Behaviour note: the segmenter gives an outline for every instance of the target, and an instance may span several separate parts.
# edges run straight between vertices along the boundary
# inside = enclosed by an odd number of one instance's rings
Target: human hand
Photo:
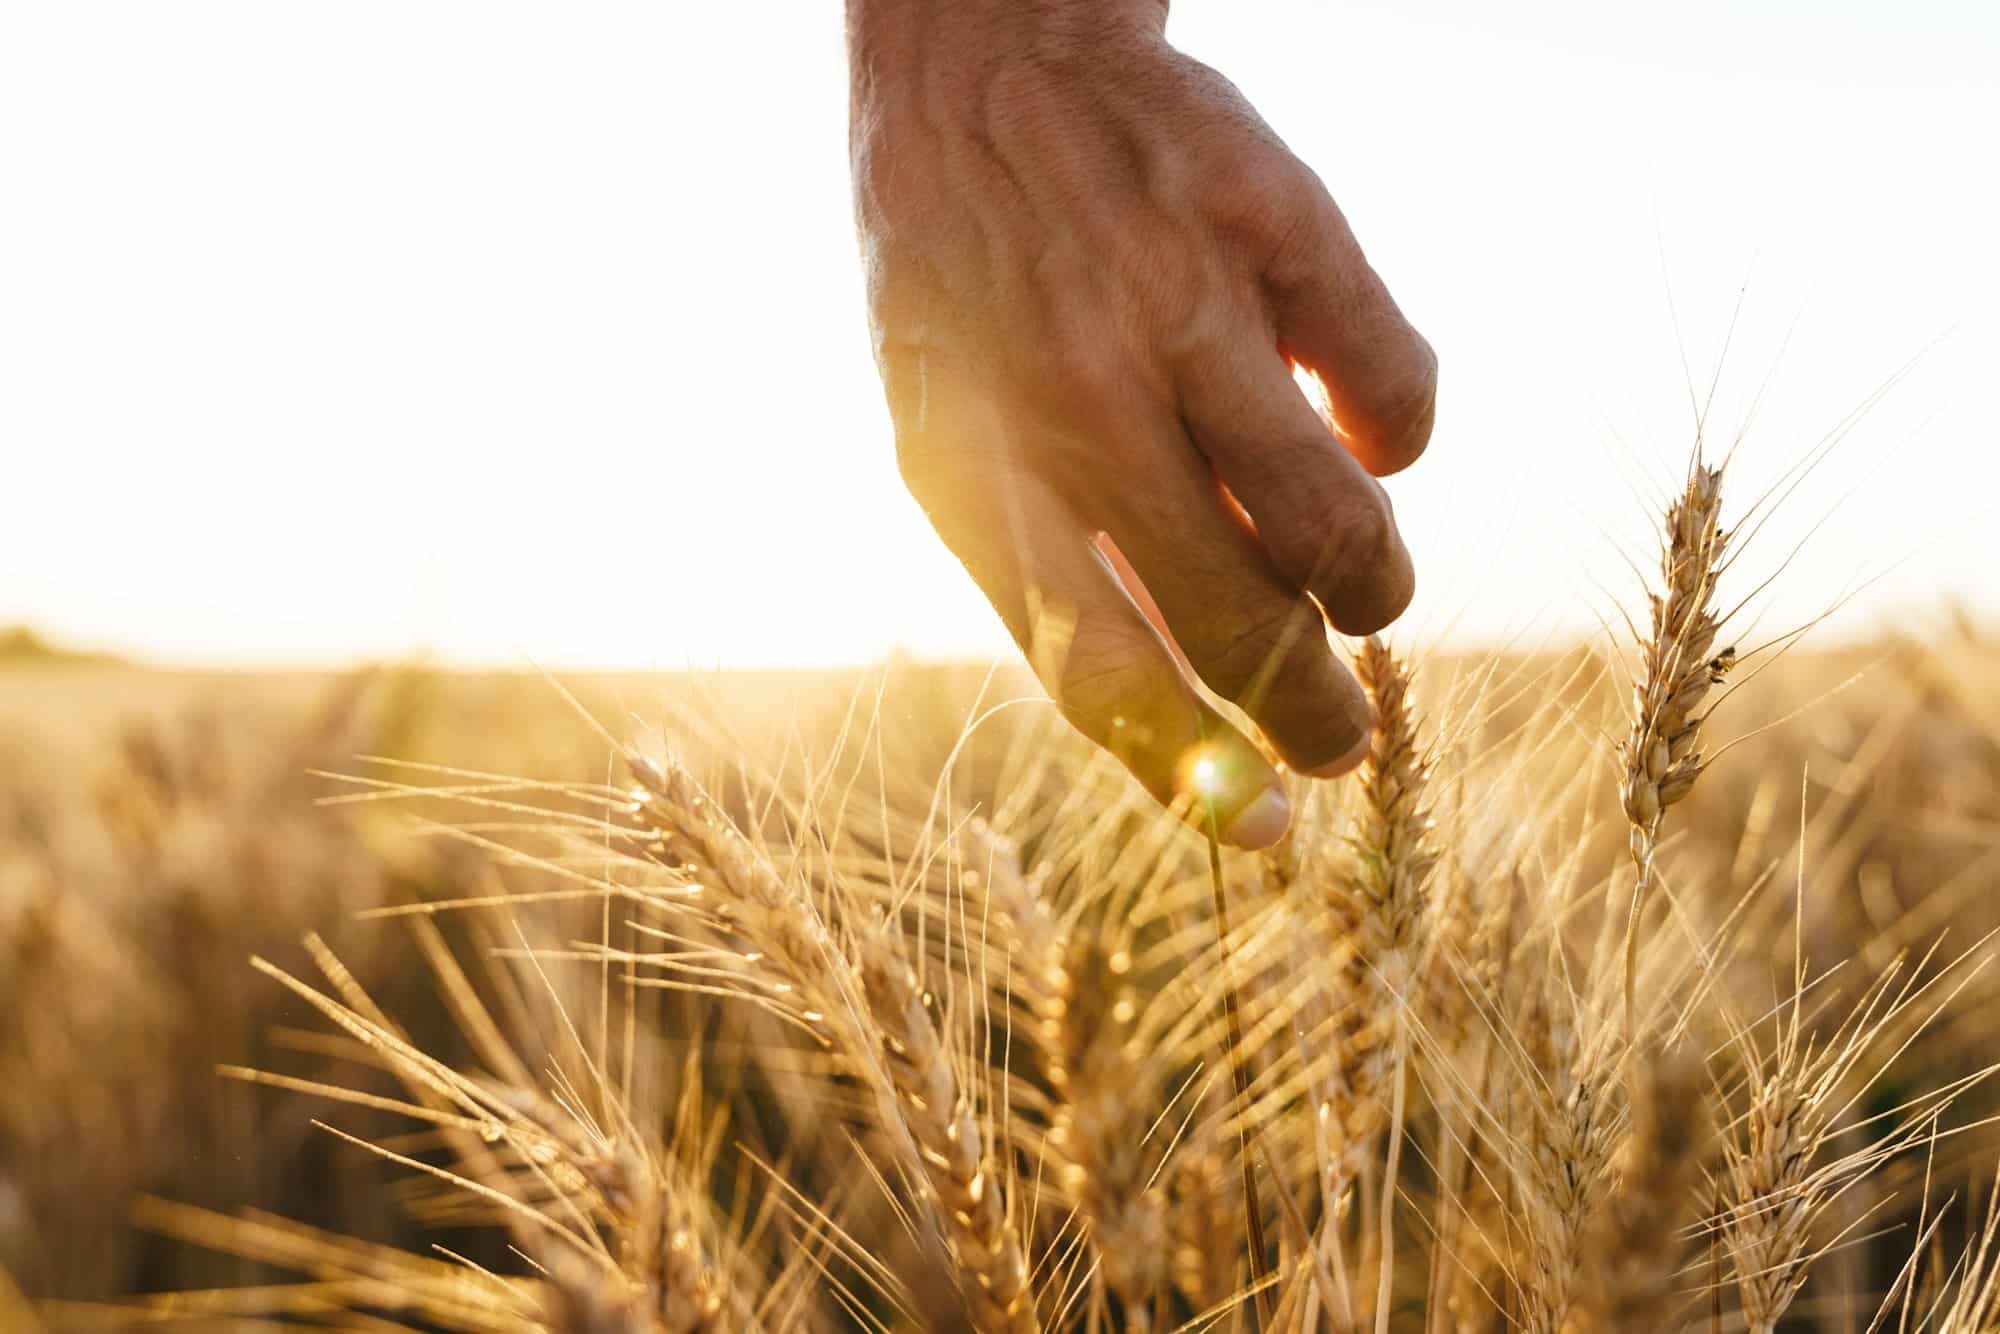
[[[1350,635],[1377,631],[1408,605],[1415,576],[1378,477],[1408,466],[1425,448],[1434,416],[1435,356],[1391,300],[1320,181],[1288,151],[1227,80],[1166,44],[1164,0],[849,0],[853,169],[871,317],[905,482],[991,601],[1067,717],[1165,802],[1193,790],[1212,803],[1225,840],[1265,847],[1284,833],[1290,810],[1274,766],[1203,697],[1188,673],[1243,709],[1287,766],[1314,777],[1344,773],[1366,753],[1368,699],[1329,648],[1323,621]],[[1291,362],[1313,370],[1326,390],[1328,420],[1296,386]]]

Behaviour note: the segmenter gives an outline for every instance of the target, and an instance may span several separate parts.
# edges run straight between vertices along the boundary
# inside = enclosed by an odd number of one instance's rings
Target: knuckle
[[[1331,509],[1314,554],[1313,573],[1316,578],[1339,581],[1380,565],[1384,553],[1393,540],[1393,524],[1386,501],[1370,491],[1357,488],[1339,499]]]
[[[1318,248],[1320,230],[1315,205],[1320,189],[1310,171],[1286,155],[1271,153],[1240,154],[1215,170],[1209,193],[1210,217],[1219,231],[1248,250],[1266,270],[1283,266],[1289,257],[1310,254]]]
[[[1135,634],[1107,630],[1102,626],[1078,625],[1056,681],[1052,683],[1055,694],[1066,709],[1075,709],[1081,716],[1111,715],[1118,701],[1132,699],[1150,688],[1149,647]]]
[[[1386,495],[1377,487],[1347,497],[1326,533],[1312,586],[1343,633],[1371,633],[1389,624],[1406,609],[1414,594],[1414,576]]]
[[[1120,701],[1133,699],[1132,690],[1141,683],[1130,663],[1109,663],[1086,667],[1067,666],[1053,692],[1065,716],[1085,734],[1100,742],[1107,740],[1114,724],[1122,717]]]
[[[1213,671],[1228,681],[1209,683],[1246,710],[1288,763],[1304,771],[1314,771],[1352,752],[1369,725],[1369,707],[1350,678],[1338,668],[1326,644],[1319,610],[1302,598],[1295,612],[1245,629]]]
[[[1347,499],[1333,532],[1333,543],[1343,565],[1350,569],[1369,570],[1379,569],[1385,563],[1400,541],[1389,502],[1378,487],[1357,488]]]

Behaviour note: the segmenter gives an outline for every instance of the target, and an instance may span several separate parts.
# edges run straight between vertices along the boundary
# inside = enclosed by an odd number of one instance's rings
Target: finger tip
[[[1349,749],[1333,759],[1316,766],[1299,770],[1304,776],[1316,779],[1329,779],[1341,777],[1351,772],[1359,766],[1368,754],[1372,738],[1372,732],[1365,729]]]
[[[1429,446],[1436,424],[1435,398],[1427,395],[1404,419],[1394,423],[1365,441],[1354,441],[1356,456],[1370,474],[1379,479],[1405,471],[1421,458]]]
[[[1229,823],[1222,835],[1223,841],[1245,850],[1261,850],[1276,844],[1290,826],[1291,804],[1281,787],[1274,786],[1266,789],[1245,806]]]

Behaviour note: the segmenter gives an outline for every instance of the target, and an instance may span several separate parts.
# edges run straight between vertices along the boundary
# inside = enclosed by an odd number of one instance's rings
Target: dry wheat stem
[[[1211,801],[1207,810],[1207,850],[1227,1028],[1227,1046],[1225,1057],[1230,1068],[1238,1120],[1238,1145],[1251,1285],[1255,1291],[1254,1302],[1260,1328],[1269,1326],[1272,1314],[1273,1290],[1269,1279],[1271,1273],[1252,1147],[1250,1081],[1244,1045],[1238,993],[1230,962],[1229,941],[1230,931],[1215,810]]]
[[[1602,1296],[1600,1318],[1609,1330],[1657,1327],[1666,1322],[1682,1260],[1698,1169],[1707,1152],[1707,1126],[1697,1062],[1680,1050],[1654,1051],[1641,1067],[1632,1091],[1631,1124],[1614,1166],[1618,1188],[1592,1242],[1591,1268],[1597,1273]]]

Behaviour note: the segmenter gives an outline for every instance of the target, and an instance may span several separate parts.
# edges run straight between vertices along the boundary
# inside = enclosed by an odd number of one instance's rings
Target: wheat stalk
[[[1600,1294],[1596,1300],[1602,1327],[1611,1330],[1658,1328],[1668,1324],[1678,1282],[1689,1225],[1695,1221],[1699,1168],[1708,1155],[1709,1128],[1699,1063],[1680,1050],[1655,1053],[1641,1068],[1632,1090],[1630,1126],[1612,1168],[1616,1185],[1586,1261]]]
[[[1230,946],[1231,931],[1215,811],[1212,800],[1208,803],[1206,826],[1209,879],[1226,1027],[1225,1059],[1230,1072],[1237,1116],[1238,1153],[1249,1272],[1259,1328],[1271,1322],[1273,1291],[1268,1280],[1271,1273],[1263,1213],[1252,1146],[1249,1054],[1244,1042],[1239,991],[1231,961]]]
[[[1494,1279],[1505,1270],[1517,1226],[1511,1218],[1505,1128],[1494,1124],[1493,1104],[1519,1073],[1503,1040],[1509,988],[1517,982],[1515,952],[1527,905],[1525,885],[1518,869],[1510,868],[1490,881],[1463,885],[1439,927],[1453,934],[1439,943],[1451,975],[1439,980],[1432,996],[1444,1018],[1439,1055],[1459,1058],[1457,1077],[1443,1088],[1454,1096],[1441,1106],[1440,1193],[1428,1329],[1442,1328],[1472,1334],[1485,1328],[1494,1311]]]
[[[969,1099],[961,1091],[953,1065],[926,1008],[915,974],[883,932],[863,941],[858,968],[868,1009],[880,1032],[881,1054],[898,1097],[896,1105],[916,1144],[919,1161],[934,1193],[953,1257],[969,1282],[964,1285],[976,1326],[985,1332],[1039,1329],[1023,1250],[1008,1212],[1004,1187],[990,1160],[983,1132]]]

